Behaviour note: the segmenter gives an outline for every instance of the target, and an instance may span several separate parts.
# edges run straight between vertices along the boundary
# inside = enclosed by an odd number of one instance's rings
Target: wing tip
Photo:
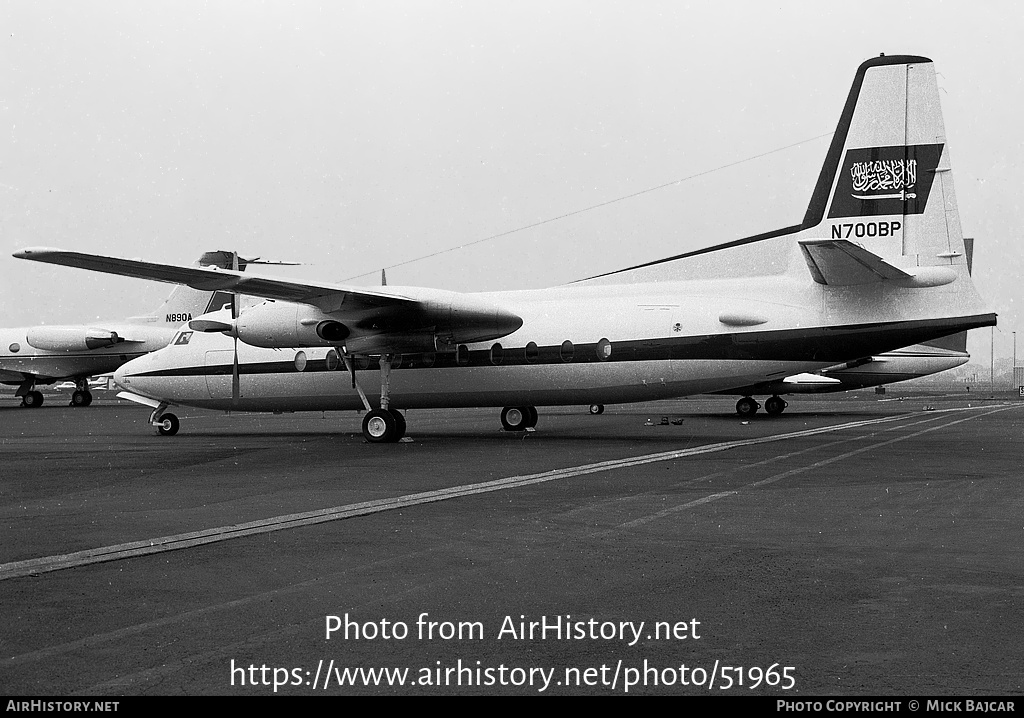
[[[65,252],[63,250],[51,247],[27,247],[11,254],[13,257],[23,259],[35,259],[44,256]]]

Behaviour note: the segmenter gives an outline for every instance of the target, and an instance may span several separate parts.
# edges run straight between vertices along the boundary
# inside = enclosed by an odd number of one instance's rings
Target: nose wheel
[[[179,420],[173,413],[164,413],[155,420],[155,425],[159,434],[163,436],[172,436],[176,435],[179,429]]]

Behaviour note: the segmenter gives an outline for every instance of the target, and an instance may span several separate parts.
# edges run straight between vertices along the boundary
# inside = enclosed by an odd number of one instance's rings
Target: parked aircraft
[[[860,65],[802,223],[793,226],[543,290],[463,294],[416,287],[366,288],[243,275],[226,270],[189,268],[49,249],[25,249],[16,257],[263,297],[269,300],[234,317],[223,311],[190,321],[167,348],[128,363],[114,374],[123,396],[154,408],[150,420],[163,435],[176,433],[179,420],[165,410],[172,404],[255,411],[364,409],[363,434],[371,442],[397,441],[405,432],[406,420],[400,409],[502,406],[501,421],[506,430],[522,430],[537,424],[537,406],[634,402],[739,389],[829,367],[995,323],[997,317],[985,309],[967,271],[933,64],[923,57],[883,56]]]
[[[773,416],[781,414],[789,404],[779,395],[833,393],[878,386],[919,378],[948,370],[967,363],[970,358],[967,348],[967,331],[950,336],[876,355],[853,360],[812,373],[806,373],[718,393],[741,396],[736,405],[737,414],[743,417],[753,416],[761,407],[752,395],[769,394],[763,406],[767,414]],[[972,238],[963,238],[968,275],[972,272],[974,242]],[[594,414],[603,413],[603,405],[592,405],[590,411]]]
[[[93,401],[88,377],[112,372],[125,362],[165,346],[183,323],[201,315],[230,305],[233,299],[230,293],[178,286],[153,314],[114,321],[100,321],[86,325],[43,325],[24,328],[0,329],[0,383],[17,386],[16,396],[22,397],[22,406],[33,408],[43,404],[43,395],[36,387],[66,380],[75,382],[70,405],[76,407],[88,406]],[[205,252],[196,265],[243,269],[248,260],[237,261],[233,252]]]

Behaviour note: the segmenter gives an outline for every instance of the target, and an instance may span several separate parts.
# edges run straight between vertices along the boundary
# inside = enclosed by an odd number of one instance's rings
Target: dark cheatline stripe
[[[424,353],[402,355],[394,370],[437,368],[546,365],[674,360],[742,360],[846,362],[852,357],[867,356],[920,343],[942,333],[953,333],[994,324],[994,313],[961,318],[894,322],[782,330],[635,340],[613,343],[610,357],[604,360],[598,357],[598,343],[575,344],[570,361],[563,359],[561,344],[538,347],[536,358],[528,359],[524,348],[504,348],[496,362],[490,348],[478,349],[463,353],[464,362],[460,363],[455,353],[428,354]],[[132,376],[204,376],[232,375],[232,363],[186,367],[138,373]],[[250,375],[298,372],[290,358],[283,361],[240,363],[238,372]],[[308,360],[303,373],[344,370],[337,360],[329,370],[327,360]],[[379,359],[360,358],[356,365],[356,371],[379,370]],[[890,344],[887,349],[878,350],[880,337]]]

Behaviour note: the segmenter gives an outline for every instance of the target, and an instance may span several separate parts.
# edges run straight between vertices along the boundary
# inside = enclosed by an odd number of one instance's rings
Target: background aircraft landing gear
[[[592,415],[598,415],[603,414],[605,408],[603,404],[592,404],[589,408],[589,413]]]
[[[42,393],[36,390],[32,390],[22,396],[22,407],[31,408],[36,408],[42,405],[44,400]]]
[[[536,426],[539,416],[537,409],[531,405],[526,407],[504,407],[501,413],[501,421],[503,428],[507,431],[523,431]]]
[[[761,406],[751,397],[743,397],[736,403],[736,411],[739,416],[746,418],[753,416]]]
[[[171,436],[176,435],[179,429],[179,419],[172,413],[164,413],[155,419],[154,425],[156,426],[159,434],[165,436]]]
[[[405,433],[406,424],[405,419],[397,410],[383,409],[374,409],[367,412],[362,423],[362,431],[365,439],[371,443],[393,443],[399,441]]]
[[[69,405],[73,407],[88,407],[91,403],[93,398],[90,391],[84,390],[75,390],[72,395],[71,400]]]
[[[768,415],[773,416],[781,414],[789,404],[780,397],[774,396],[769,398],[765,401],[764,408]]]

